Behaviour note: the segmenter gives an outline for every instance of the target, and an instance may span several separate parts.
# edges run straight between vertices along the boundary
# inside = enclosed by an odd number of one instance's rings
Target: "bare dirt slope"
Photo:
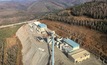
[[[34,39],[35,35],[33,35],[32,36],[33,32],[31,32],[28,26],[29,25],[25,25],[23,26],[18,30],[16,34],[20,41],[21,41],[23,49],[22,47],[22,52],[23,60],[22,58],[23,65],[52,65],[50,64],[51,62],[50,63],[51,58],[49,56],[49,54],[48,47],[46,43],[38,43],[36,39]],[[59,49],[55,48],[55,65],[69,65],[73,62],[70,62],[70,61]],[[46,50],[44,52],[39,50],[38,48],[42,48]],[[51,50],[50,48],[49,50]]]

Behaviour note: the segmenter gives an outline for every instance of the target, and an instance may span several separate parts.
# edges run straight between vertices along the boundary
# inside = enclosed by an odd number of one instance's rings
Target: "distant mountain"
[[[8,22],[9,21],[10,23],[10,20],[12,20],[14,19],[11,19],[13,17],[15,19],[13,20],[18,21],[23,20],[21,21],[25,20],[30,19],[28,20],[35,19],[35,17],[41,16],[46,13],[50,12],[54,12],[60,10],[68,8],[75,5],[81,4],[86,2],[93,1],[91,0],[0,0],[0,18],[1,22],[3,22],[7,21]],[[17,19],[18,18],[20,19]]]
[[[13,8],[17,9],[21,9],[26,10],[26,11],[35,13],[42,12],[46,12],[58,10],[67,8],[74,5],[80,4],[86,2],[91,1],[93,0],[0,0],[0,9],[6,8],[9,9],[7,8],[12,9],[10,8],[15,9]]]
[[[34,12],[46,12],[58,10],[64,9],[70,7],[74,5],[80,4],[86,2],[91,1],[93,0],[28,0],[25,2],[29,1],[27,2],[31,2],[26,4],[28,5],[29,4],[29,6],[27,7],[27,11]],[[22,1],[24,0],[19,0]]]

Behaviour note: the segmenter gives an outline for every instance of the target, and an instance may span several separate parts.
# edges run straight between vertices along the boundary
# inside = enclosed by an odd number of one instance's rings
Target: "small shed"
[[[88,59],[89,57],[90,59],[90,53],[84,49],[81,48],[81,49],[76,50],[68,54],[68,56],[72,61],[76,63],[81,62],[84,60]]]
[[[68,51],[68,52],[71,52],[80,48],[80,45],[77,43],[68,38],[64,38],[63,42],[64,41],[64,43],[68,44],[69,46],[71,46],[69,47],[71,50]],[[71,47],[71,48],[70,47]]]

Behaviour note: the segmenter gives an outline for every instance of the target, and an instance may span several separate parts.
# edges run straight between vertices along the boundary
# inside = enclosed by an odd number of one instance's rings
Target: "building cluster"
[[[47,29],[47,25],[43,23],[38,22],[40,21],[36,21],[32,23],[31,21],[29,24],[31,32],[32,31],[37,31],[43,34],[45,34],[45,33]]]
[[[68,56],[72,61],[77,63],[78,62],[82,62],[82,61],[87,59],[90,58],[90,53],[84,49],[79,47],[81,46],[80,45],[74,41],[68,38],[64,38],[59,36],[56,34],[55,33],[56,32],[49,30],[51,29],[48,29],[46,24],[42,23],[38,22],[40,21],[36,21],[32,23],[29,23],[30,29],[32,31],[37,31],[42,34],[47,34],[47,36],[43,38],[40,39],[45,40],[43,41],[51,45],[52,43],[52,38],[51,34],[54,33],[54,37],[55,46],[61,50],[63,52],[68,54]]]

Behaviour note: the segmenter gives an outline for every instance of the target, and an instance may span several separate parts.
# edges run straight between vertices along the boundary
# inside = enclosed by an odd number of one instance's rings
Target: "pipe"
[[[54,35],[52,33],[52,65],[54,65],[55,61],[54,63]]]

